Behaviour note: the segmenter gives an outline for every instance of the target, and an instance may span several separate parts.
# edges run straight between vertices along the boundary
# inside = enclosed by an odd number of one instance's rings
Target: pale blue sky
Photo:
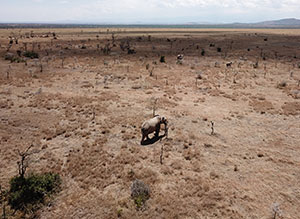
[[[175,23],[198,22],[224,23],[233,22],[254,22],[285,18],[300,18],[300,0],[246,0],[242,1],[236,0],[121,0],[26,0],[0,0],[0,22],[82,22],[105,23]]]

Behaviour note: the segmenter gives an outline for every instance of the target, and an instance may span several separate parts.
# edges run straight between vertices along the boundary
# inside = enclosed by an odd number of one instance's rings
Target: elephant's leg
[[[143,143],[145,138],[145,135],[143,133],[142,136],[141,143]]]
[[[159,124],[156,126],[155,137],[158,137],[159,135],[160,128],[160,124]]]

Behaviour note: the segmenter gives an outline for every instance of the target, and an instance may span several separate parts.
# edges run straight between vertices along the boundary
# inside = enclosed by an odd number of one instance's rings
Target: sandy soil
[[[55,172],[60,174],[63,181],[62,190],[49,204],[36,214],[41,218],[245,218],[273,218],[273,207],[277,204],[281,215],[275,218],[299,219],[300,203],[300,59],[300,30],[213,30],[129,29],[125,30],[83,29],[20,29],[0,30],[0,184],[8,189],[10,178],[17,174],[18,149],[22,151],[33,143],[28,172]],[[140,125],[151,116],[156,99],[156,113],[167,117],[169,121],[169,137],[142,147]],[[151,188],[150,197],[143,210],[137,210],[130,196],[130,186],[135,179],[140,179]],[[17,57],[17,50],[24,51],[25,49],[39,53],[39,59],[28,59],[24,62],[17,63],[4,60],[6,53],[12,53]],[[177,54],[184,54],[183,64],[176,64]],[[18,38],[18,44],[14,43],[9,48],[9,36]],[[122,50],[120,44],[133,50],[135,54],[128,54],[127,49]],[[9,218],[20,217],[9,210]],[[160,56],[165,56],[166,63],[160,63]],[[211,122],[214,122],[214,134],[211,133]],[[112,50],[105,54],[105,45]],[[162,150],[163,163],[159,162]],[[232,61],[231,68],[225,65]]]

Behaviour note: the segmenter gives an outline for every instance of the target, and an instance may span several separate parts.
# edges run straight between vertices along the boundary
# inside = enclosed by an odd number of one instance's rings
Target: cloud
[[[286,17],[294,17],[299,18],[300,4],[300,0],[246,0],[242,1],[238,0],[91,0],[87,1],[81,0],[21,0],[11,0],[1,2],[0,15],[0,20],[9,20],[13,21],[17,16],[19,20],[33,20],[40,21],[49,20],[53,21],[55,19],[62,20],[86,21],[91,20],[97,22],[112,22],[119,23],[140,21],[144,22],[158,21],[162,23],[166,21],[175,22],[201,21],[216,22],[245,22],[260,21],[268,19],[278,19]],[[16,13],[16,4],[19,8],[19,14]]]
[[[35,3],[43,3],[45,1],[43,0],[31,0]]]
[[[71,2],[67,0],[63,0],[58,2],[61,4],[70,4]]]

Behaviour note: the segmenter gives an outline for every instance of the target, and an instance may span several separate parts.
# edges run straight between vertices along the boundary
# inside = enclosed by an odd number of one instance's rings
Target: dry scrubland
[[[0,143],[0,184],[8,189],[10,178],[17,174],[17,149],[24,150],[33,143],[28,172],[59,172],[63,181],[61,192],[45,207],[36,213],[41,218],[258,218],[274,218],[273,208],[278,204],[282,218],[299,219],[300,203],[300,51],[300,30],[204,30],[140,29],[48,29],[10,29],[0,31]],[[155,99],[157,114],[165,115],[170,122],[168,138],[142,147],[140,126],[144,120],[151,118]],[[150,187],[150,197],[143,209],[137,210],[129,189],[134,179],[140,179]],[[39,54],[39,59],[30,59],[19,63],[3,60],[9,46],[9,36],[18,38],[18,44],[13,43],[8,52],[17,55],[17,50],[33,50]],[[176,56],[181,53],[185,55],[183,64],[176,64]],[[211,136],[211,121],[214,121],[214,132]],[[159,160],[163,146],[163,164]],[[160,62],[160,56],[165,56],[165,63]],[[226,67],[227,62],[233,62],[232,67]],[[128,48],[136,53],[128,55]],[[105,47],[112,50],[106,53]]]

